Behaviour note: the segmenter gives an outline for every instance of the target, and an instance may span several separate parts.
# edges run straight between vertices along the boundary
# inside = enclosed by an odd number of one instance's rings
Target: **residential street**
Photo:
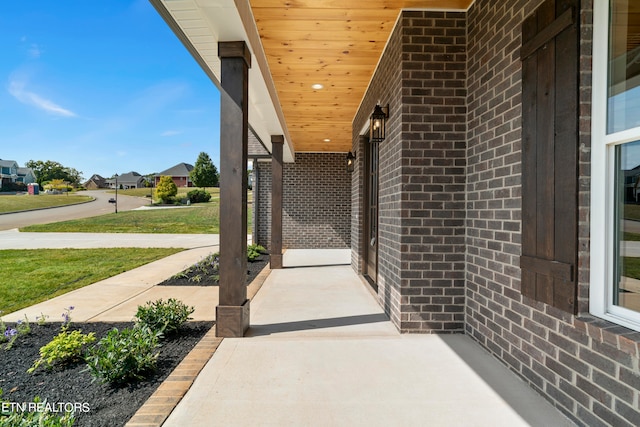
[[[104,214],[114,212],[114,205],[108,202],[110,198],[114,197],[114,193],[107,193],[106,190],[85,191],[78,194],[91,196],[97,199],[91,202],[76,205],[59,207],[33,211],[4,214],[0,215],[0,230],[6,230],[23,227],[29,225],[56,222],[72,219],[76,219],[90,217]],[[144,198],[118,195],[118,210],[123,211],[132,210],[142,206],[149,205],[150,201]]]

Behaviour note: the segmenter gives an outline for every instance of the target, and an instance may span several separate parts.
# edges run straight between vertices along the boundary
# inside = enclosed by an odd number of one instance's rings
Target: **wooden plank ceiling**
[[[401,9],[433,9],[466,10],[473,0],[250,0],[251,7],[295,151],[306,152],[347,152],[351,150],[352,122],[364,94]],[[316,84],[322,85],[323,89],[313,89]]]

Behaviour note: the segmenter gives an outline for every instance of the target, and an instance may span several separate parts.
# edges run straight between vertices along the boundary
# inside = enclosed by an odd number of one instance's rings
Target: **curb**
[[[165,380],[125,425],[125,427],[161,427],[166,420],[190,388],[201,371],[214,354],[223,339],[216,336],[216,329],[214,325]],[[271,271],[268,263],[249,285],[247,290],[249,300],[253,298],[262,286]]]

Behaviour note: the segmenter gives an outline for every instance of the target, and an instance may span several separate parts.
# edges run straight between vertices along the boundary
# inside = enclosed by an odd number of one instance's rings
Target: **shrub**
[[[158,334],[145,327],[136,327],[120,330],[114,328],[103,338],[99,341],[97,345],[89,350],[85,360],[92,375],[104,383],[124,383],[144,379],[149,372],[155,370],[157,361]]]
[[[40,365],[45,364],[47,368],[51,368],[56,364],[60,365],[72,362],[81,359],[84,347],[96,340],[94,333],[86,334],[82,334],[81,331],[75,331],[69,332],[65,330],[52,339],[53,340],[39,349],[40,358],[35,361],[32,367],[27,370],[28,373],[33,373]]]
[[[167,334],[175,333],[186,321],[190,319],[190,315],[194,312],[194,307],[189,307],[174,298],[170,298],[166,302],[161,299],[154,302],[148,302],[143,306],[139,306],[135,317],[137,324],[150,329],[158,333]]]
[[[266,249],[262,246],[257,244],[252,244],[247,246],[247,255],[248,261],[254,261],[258,258],[259,258],[261,254],[266,253]]]
[[[25,184],[20,182],[7,182],[5,181],[0,187],[0,191],[3,192],[8,192],[27,191],[29,187]]]
[[[178,191],[177,187],[170,176],[161,176],[156,189],[156,197],[164,203],[170,203],[176,195]]]
[[[202,189],[194,189],[196,190],[192,190],[187,193],[188,200],[192,203],[204,203],[209,202],[211,198],[211,194],[208,192]]]

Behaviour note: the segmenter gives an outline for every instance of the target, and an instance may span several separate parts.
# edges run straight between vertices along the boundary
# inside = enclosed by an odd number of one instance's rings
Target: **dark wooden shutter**
[[[578,118],[579,36],[578,26],[579,0],[547,0],[523,22],[521,55],[523,78],[522,218],[522,254],[520,261],[523,295],[572,313],[576,311],[577,280],[578,178],[577,168],[578,154]]]

